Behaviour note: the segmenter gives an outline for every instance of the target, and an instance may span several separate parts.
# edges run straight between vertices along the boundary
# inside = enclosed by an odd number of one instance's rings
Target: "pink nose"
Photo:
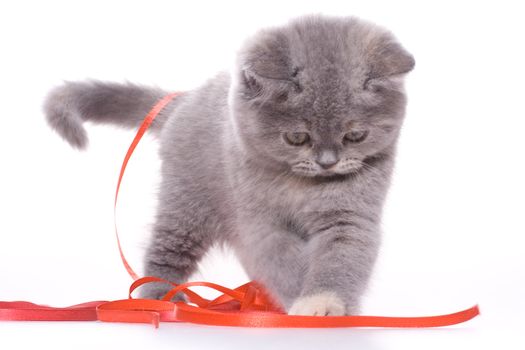
[[[319,153],[319,154],[316,160],[316,161],[323,169],[327,169],[333,166],[338,163],[339,160],[337,155],[335,151],[331,150],[324,150]]]

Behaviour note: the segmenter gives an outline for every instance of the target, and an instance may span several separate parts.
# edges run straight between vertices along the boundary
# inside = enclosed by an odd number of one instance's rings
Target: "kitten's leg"
[[[159,277],[174,283],[179,284],[186,282],[188,278],[196,269],[198,263],[207,249],[196,235],[196,231],[186,229],[179,226],[180,227],[164,228],[158,227],[154,232],[154,236],[147,252],[145,264],[145,275]],[[161,299],[173,286],[163,283],[150,283],[140,288],[140,296],[144,298]]]
[[[164,186],[160,200],[154,231],[145,258],[145,275],[159,277],[177,284],[184,283],[196,269],[197,265],[212,243],[213,234],[207,228],[211,219],[210,213],[205,211],[205,205],[197,206],[197,210],[188,210],[189,198],[183,193],[174,193]],[[150,283],[140,288],[140,297],[159,299],[174,286],[164,283]],[[182,298],[182,294],[178,294],[178,299]]]
[[[245,221],[241,230],[243,234],[243,241],[241,245],[232,244],[244,268],[251,279],[261,282],[276,300],[275,301],[286,309],[290,307],[292,303],[301,293],[303,279],[307,266],[307,260],[303,253],[305,242],[301,237],[274,225],[262,226],[260,222],[254,223],[249,223]]]
[[[289,310],[289,314],[310,315],[332,315],[355,314],[359,313],[359,302],[368,282],[377,255],[378,243],[378,230],[376,225],[363,218],[358,218],[355,213],[344,217],[340,216],[323,223],[323,219],[331,216],[325,214],[315,219],[319,224],[314,235],[307,245],[305,253],[309,257],[308,266],[300,296],[293,304]]]

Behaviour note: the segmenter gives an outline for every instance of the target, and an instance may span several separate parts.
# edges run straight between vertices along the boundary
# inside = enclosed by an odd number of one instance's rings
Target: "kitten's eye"
[[[345,141],[353,143],[358,143],[364,141],[368,135],[368,131],[364,130],[354,130],[345,134],[344,138],[344,142]]]
[[[284,139],[290,144],[295,146],[299,146],[304,144],[310,140],[310,137],[308,133],[304,132],[293,132],[289,133],[285,133],[284,135]]]

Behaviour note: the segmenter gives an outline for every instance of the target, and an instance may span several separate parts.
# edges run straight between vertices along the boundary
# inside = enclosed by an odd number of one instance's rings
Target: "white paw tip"
[[[329,291],[316,294],[298,298],[293,304],[288,312],[289,315],[319,316],[341,316],[345,314],[345,303],[337,296],[335,292]]]

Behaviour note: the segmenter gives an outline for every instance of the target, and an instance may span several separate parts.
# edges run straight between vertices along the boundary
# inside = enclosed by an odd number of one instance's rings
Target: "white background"
[[[384,219],[384,242],[378,266],[365,301],[364,313],[384,315],[422,315],[448,313],[480,303],[482,316],[464,325],[442,329],[418,330],[348,329],[304,330],[241,329],[164,323],[158,331],[147,325],[87,323],[0,323],[1,348],[91,348],[98,346],[121,348],[237,349],[284,348],[428,349],[489,347],[524,349],[525,343],[522,337],[525,287],[524,228],[525,169],[523,153],[525,147],[523,10],[515,3],[500,1],[489,2],[309,1],[210,2],[188,1],[96,1],[45,1],[1,3],[0,8],[0,300],[28,300],[38,303],[65,306],[91,300],[125,298],[130,280],[120,262],[113,234],[112,203],[118,168],[134,133],[103,126],[88,126],[91,147],[83,153],[72,150],[47,127],[40,107],[47,90],[65,80],[96,79],[154,84],[172,91],[195,88],[218,71],[230,68],[241,40],[260,27],[282,23],[293,17],[312,12],[340,15],[357,15],[390,28],[418,61],[407,82],[409,104],[393,186],[389,196]],[[124,182],[118,217],[123,243],[132,265],[139,270],[154,208],[158,166],[155,140],[147,138],[134,155]],[[203,262],[201,273],[193,279],[215,281],[234,288],[247,279],[231,254],[215,252]]]

